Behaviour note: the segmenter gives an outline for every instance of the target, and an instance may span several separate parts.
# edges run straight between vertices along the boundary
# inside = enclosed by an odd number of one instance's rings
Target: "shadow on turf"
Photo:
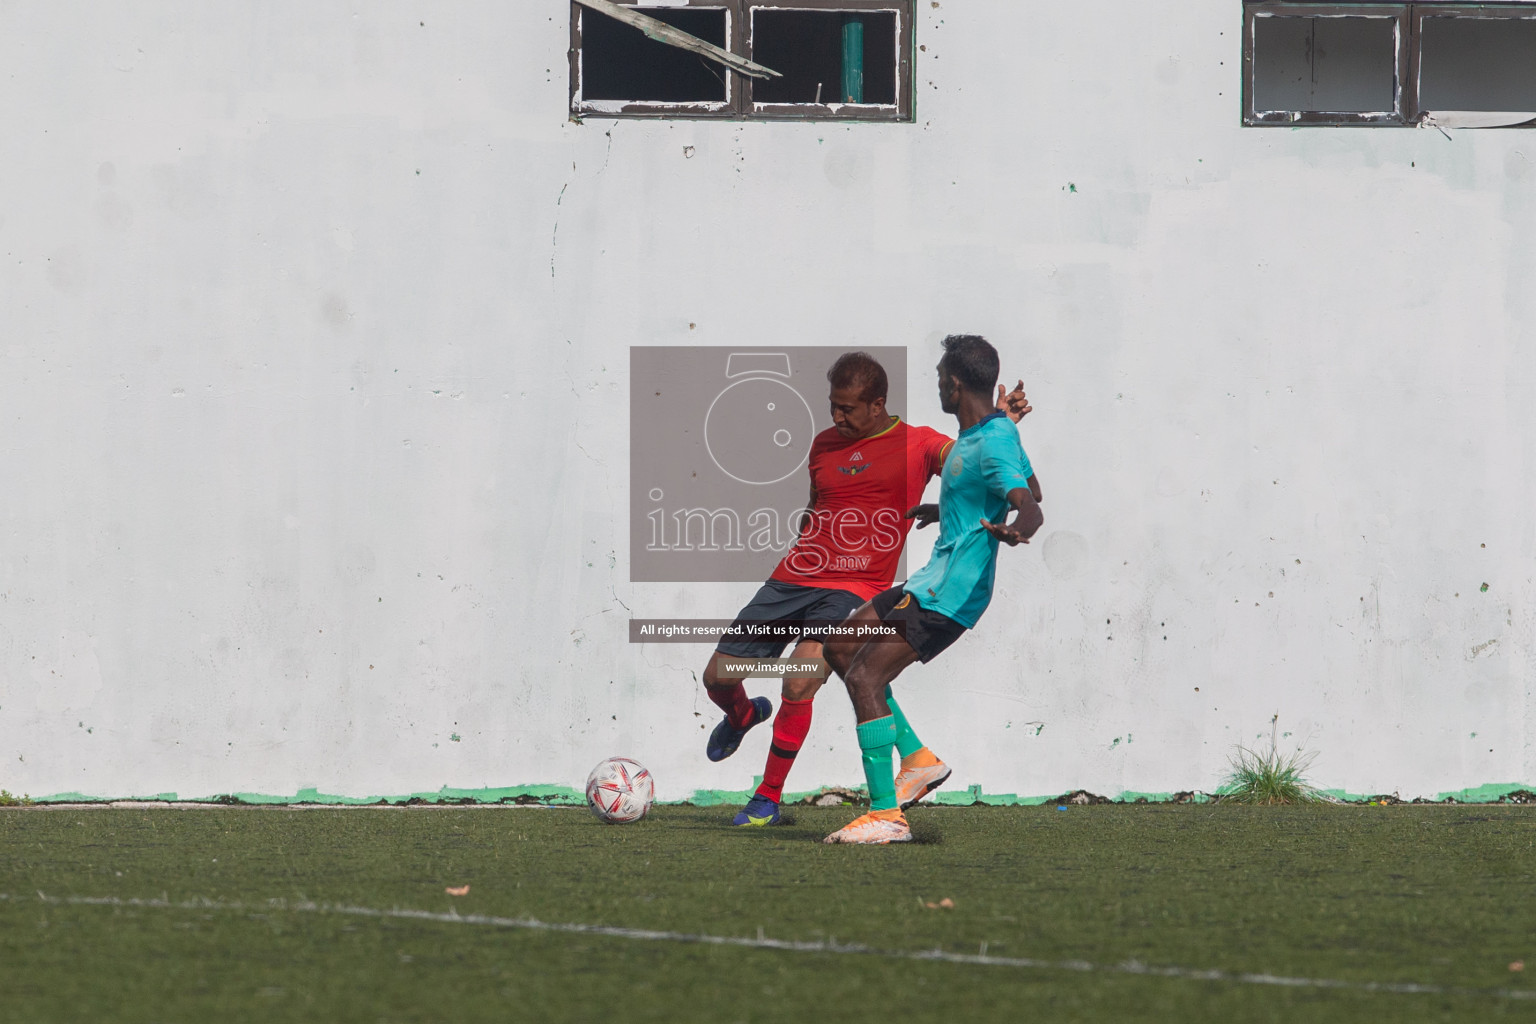
[[[826,832],[822,827],[807,825],[801,828],[794,814],[783,814],[778,825],[757,828],[737,827],[726,825],[729,830],[754,840],[803,840],[819,842],[825,838]],[[931,822],[913,822],[909,819],[912,830],[914,845],[941,845],[944,841],[942,833]]]
[[[868,805],[841,807],[848,814],[816,822],[817,813],[804,822],[792,809],[785,809],[777,825],[762,827],[739,827],[731,824],[735,808],[689,808],[690,813],[685,817],[668,820],[666,827],[672,830],[734,833],[747,841],[801,841],[820,842],[831,832],[864,813]],[[915,821],[909,812],[914,845],[940,845],[945,841],[939,827],[920,813]]]

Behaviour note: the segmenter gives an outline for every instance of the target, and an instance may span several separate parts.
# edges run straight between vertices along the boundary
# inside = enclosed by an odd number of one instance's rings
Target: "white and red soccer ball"
[[[614,757],[605,760],[596,766],[588,777],[585,792],[590,809],[602,821],[615,824],[629,823],[640,820],[648,813],[654,798],[654,785],[650,772],[634,760],[623,757]]]

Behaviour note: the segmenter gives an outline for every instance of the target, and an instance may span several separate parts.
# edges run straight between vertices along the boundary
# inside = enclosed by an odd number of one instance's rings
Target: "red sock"
[[[729,688],[719,687],[706,687],[706,692],[712,702],[722,709],[733,727],[740,728],[750,720],[754,712],[753,704],[747,697],[744,686],[740,681]]]
[[[808,732],[812,717],[812,701],[783,699],[774,720],[772,739],[762,781],[756,793],[778,802],[782,799],[782,791],[788,774]]]

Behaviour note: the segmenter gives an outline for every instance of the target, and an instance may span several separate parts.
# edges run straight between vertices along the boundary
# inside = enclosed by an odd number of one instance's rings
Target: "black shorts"
[[[919,656],[922,662],[927,663],[952,644],[966,631],[967,627],[940,613],[923,608],[901,585],[882,592],[871,601],[871,606],[882,622],[899,625],[907,642]]]
[[[729,637],[721,640],[716,648],[720,653],[739,658],[777,658],[792,641],[819,639],[815,626],[840,623],[852,612],[863,605],[865,599],[847,591],[788,583],[770,579],[764,583],[751,600],[738,614],[733,626],[739,630],[746,624],[776,626],[780,628],[761,638]]]

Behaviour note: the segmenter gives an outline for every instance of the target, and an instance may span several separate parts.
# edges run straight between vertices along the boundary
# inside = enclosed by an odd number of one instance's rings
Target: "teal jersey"
[[[1006,497],[1013,489],[1026,488],[1033,471],[1013,423],[1001,412],[990,415],[959,434],[944,464],[939,504],[940,535],[929,562],[903,585],[922,607],[944,615],[970,629],[990,604],[999,542],[980,524],[982,519],[1002,524],[1010,507]]]

